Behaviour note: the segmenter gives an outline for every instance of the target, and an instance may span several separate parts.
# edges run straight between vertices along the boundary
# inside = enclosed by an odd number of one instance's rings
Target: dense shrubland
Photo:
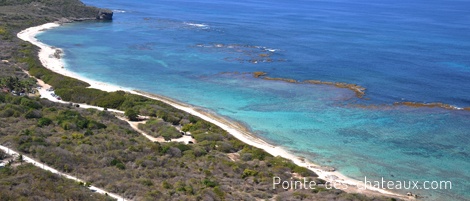
[[[30,26],[34,26],[50,22],[64,18],[95,18],[99,11],[99,8],[89,7],[85,7],[83,3],[78,0],[0,0],[0,23],[0,27],[2,25],[10,31],[16,32],[25,27]]]
[[[154,137],[163,137],[165,140],[169,140],[174,138],[178,138],[182,136],[180,132],[173,126],[167,122],[164,121],[160,119],[150,119],[152,120],[148,120],[145,124],[139,124],[138,128],[142,130],[148,134]]]
[[[267,199],[277,195],[283,198],[293,199],[297,197],[313,198],[326,196],[339,198],[353,196],[340,191],[320,188],[313,191],[307,190],[292,192],[272,188],[272,177],[277,176],[288,180],[294,172],[321,183],[314,173],[298,166],[286,159],[272,156],[262,150],[244,144],[214,125],[194,117],[187,119],[189,128],[199,143],[190,145],[178,143],[152,143],[130,128],[127,123],[116,118],[110,112],[78,108],[52,103],[46,100],[15,96],[8,94],[0,93],[0,143],[9,145],[24,154],[35,158],[64,172],[78,176],[95,185],[136,200],[182,200],[186,199],[197,200]],[[155,119],[155,129],[170,126],[170,123]],[[240,158],[232,161],[226,154],[237,154]]]
[[[107,196],[91,192],[91,191],[82,185],[71,180],[59,176],[47,171],[45,171],[30,164],[23,163],[23,165],[17,164],[1,168],[0,169],[0,197],[2,201],[33,200],[88,200],[92,201],[97,200],[114,200]]]
[[[0,79],[0,89],[7,89],[10,91],[22,92],[27,93],[33,92],[32,88],[33,88],[36,82],[37,81],[33,78],[24,79],[20,79],[17,77],[7,76],[9,77],[4,77]]]

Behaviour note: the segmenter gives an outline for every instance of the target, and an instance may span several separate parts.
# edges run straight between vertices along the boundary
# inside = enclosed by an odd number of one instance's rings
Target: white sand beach
[[[130,91],[124,88],[100,82],[98,82],[76,74],[70,71],[66,70],[65,65],[61,58],[58,58],[54,55],[58,49],[61,52],[64,52],[59,48],[51,47],[37,40],[35,36],[45,30],[54,28],[62,25],[58,23],[48,23],[38,26],[29,28],[22,31],[17,34],[17,37],[25,41],[27,41],[40,48],[39,54],[39,58],[44,67],[48,68],[48,69],[60,74],[78,79],[88,83],[91,85],[90,88],[94,88],[109,92],[114,91],[121,90]]]
[[[347,192],[361,193],[371,195],[380,195],[397,197],[403,199],[415,199],[404,195],[395,193],[382,189],[370,187],[362,190],[362,186],[358,187],[357,184],[361,184],[361,182],[347,177],[336,171],[330,172],[326,171],[320,166],[296,156],[290,153],[281,147],[272,145],[256,137],[243,126],[224,118],[189,105],[177,102],[168,98],[111,85],[104,83],[95,81],[78,75],[67,70],[65,64],[61,59],[53,56],[57,49],[49,46],[38,41],[35,36],[42,31],[60,26],[60,23],[48,23],[43,25],[29,28],[20,32],[17,36],[21,39],[32,43],[40,48],[39,56],[40,60],[45,67],[57,73],[84,81],[88,83],[94,88],[109,92],[114,91],[121,90],[140,95],[164,102],[178,109],[199,117],[220,127],[238,139],[247,144],[264,150],[274,156],[280,156],[291,160],[297,165],[311,169],[322,179],[347,185],[347,189],[341,189]]]

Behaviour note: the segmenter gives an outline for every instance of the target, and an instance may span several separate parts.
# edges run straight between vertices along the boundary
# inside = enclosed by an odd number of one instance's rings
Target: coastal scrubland
[[[3,30],[17,32],[25,27],[34,26],[57,20],[91,18],[95,18],[100,9],[95,7],[86,6],[78,0],[66,0],[68,1],[60,0],[0,0],[0,19]],[[4,36],[10,39],[14,38],[14,36]]]
[[[299,167],[287,159],[271,156],[262,150],[244,144],[214,125],[195,117],[186,124],[186,129],[192,133],[199,143],[190,145],[172,142],[168,143],[152,143],[131,128],[127,123],[118,119],[110,112],[91,109],[83,109],[51,102],[43,99],[14,96],[10,94],[0,93],[0,144],[8,144],[22,153],[37,159],[63,172],[77,176],[95,185],[135,200],[173,199],[178,200],[224,200],[243,199],[248,200],[273,198],[273,197],[297,199],[304,198],[327,199],[334,198],[352,198],[370,200],[362,195],[348,194],[338,190],[331,190],[321,187],[313,190],[286,191],[279,188],[275,190],[272,187],[272,176],[276,175],[284,179],[290,179],[294,173],[320,183],[325,182],[316,178],[316,174],[305,168]],[[237,157],[230,158],[228,153]]]
[[[83,185],[81,185],[68,179],[63,178],[50,172],[45,171],[30,164],[18,162],[15,162],[9,166],[0,168],[0,198],[5,201],[28,200],[91,200],[89,201],[114,200],[106,196],[91,191]]]
[[[0,143],[47,164],[61,171],[78,177],[94,185],[133,200],[251,200],[264,199],[291,200],[394,200],[386,197],[369,197],[359,194],[351,194],[338,190],[321,187],[311,190],[286,191],[281,188],[272,189],[272,177],[276,176],[285,179],[299,179],[303,177],[321,184],[315,173],[305,168],[298,166],[287,159],[270,155],[262,150],[243,143],[213,124],[174,108],[162,102],[120,91],[114,92],[106,92],[95,89],[89,89],[87,83],[55,73],[43,67],[37,57],[37,48],[30,44],[19,40],[15,36],[18,30],[63,18],[77,18],[94,16],[99,9],[85,6],[80,2],[73,0],[24,0],[20,1],[0,0],[0,35],[1,57],[0,70],[1,87],[9,90],[5,92],[0,92]],[[92,194],[80,185],[29,165],[21,164],[0,169],[0,195],[4,195],[11,200],[34,200],[34,198],[52,200],[90,200],[88,196],[101,200],[108,199],[97,194]],[[9,91],[14,90],[25,90],[34,88],[35,84],[21,69],[28,70],[30,74],[45,81],[56,89],[56,93],[66,100],[126,111],[133,110],[141,115],[149,116],[155,119],[140,127],[145,131],[155,131],[154,135],[172,138],[177,134],[171,125],[182,126],[183,130],[191,132],[197,143],[187,145],[175,142],[161,143],[149,141],[131,128],[127,123],[115,117],[111,112],[92,109],[84,109],[57,103],[35,97],[13,95]],[[0,157],[6,157],[0,152]]]

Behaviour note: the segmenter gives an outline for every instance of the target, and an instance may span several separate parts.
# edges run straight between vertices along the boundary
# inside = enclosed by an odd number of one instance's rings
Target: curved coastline
[[[34,45],[40,48],[38,55],[39,59],[44,67],[50,70],[63,75],[81,80],[90,84],[90,88],[98,89],[109,92],[121,90],[130,93],[161,101],[183,111],[201,118],[220,127],[239,140],[247,144],[264,150],[274,156],[278,156],[292,160],[296,164],[300,166],[305,167],[315,172],[319,178],[332,182],[336,182],[349,187],[343,191],[349,192],[360,193],[368,195],[379,195],[390,196],[408,200],[413,198],[383,189],[372,187],[368,187],[364,189],[359,185],[361,181],[350,178],[336,171],[330,172],[328,167],[323,167],[299,157],[287,151],[282,147],[272,145],[257,137],[242,125],[231,121],[225,118],[184,103],[179,102],[167,97],[113,85],[93,80],[79,75],[65,69],[63,60],[59,57],[55,57],[54,55],[58,49],[47,45],[37,40],[35,36],[43,31],[61,26],[61,23],[56,22],[54,23],[49,23],[26,29],[18,33],[17,37]],[[365,88],[355,85],[353,85],[361,88],[355,94],[359,97],[358,92],[364,93]],[[350,88],[342,85],[337,86],[335,82],[330,84],[342,88]],[[265,75],[261,75],[265,80]],[[327,83],[319,83],[322,84],[329,84]]]

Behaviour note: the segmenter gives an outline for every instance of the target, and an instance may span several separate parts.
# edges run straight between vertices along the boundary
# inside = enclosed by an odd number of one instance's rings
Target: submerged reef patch
[[[129,50],[130,49],[137,50],[153,50],[153,47],[157,45],[156,44],[155,42],[146,42],[148,43],[138,44],[132,44],[128,45]]]
[[[260,78],[266,80],[276,81],[280,81],[297,84],[309,84],[328,85],[333,86],[339,88],[345,88],[353,91],[358,98],[364,98],[365,94],[366,88],[356,84],[339,82],[335,82],[316,80],[309,80],[299,81],[294,79],[286,78],[278,78],[268,77],[266,72],[261,71],[257,71],[250,74],[252,74],[254,78]],[[462,108],[457,107],[449,104],[437,102],[432,103],[412,102],[396,102],[392,104],[384,104],[378,105],[370,104],[372,105],[354,104],[347,104],[347,105],[355,107],[373,109],[387,109],[385,108],[391,109],[397,106],[403,106],[419,108],[425,107],[428,108],[440,108],[450,110],[459,110],[470,111],[470,107]]]
[[[238,62],[243,63],[247,62],[252,64],[265,63],[282,62],[286,62],[287,60],[281,57],[281,55],[277,52],[281,50],[266,47],[250,45],[240,44],[230,44],[214,43],[210,44],[197,44],[192,47],[199,48],[203,51],[212,51],[225,52],[234,56],[229,56],[224,58],[225,61],[232,62]]]
[[[448,104],[436,102],[437,103],[429,103],[411,102],[395,102],[394,105],[401,105],[411,107],[420,107],[437,108],[441,108],[451,110],[461,110],[463,109],[449,104]],[[464,108],[464,110],[467,110],[467,108]]]
[[[392,104],[372,104],[368,105],[362,104],[345,104],[340,106],[346,107],[350,107],[368,109],[382,109],[380,110],[387,109],[395,109],[400,106],[416,108],[439,108],[447,110],[455,110],[455,111],[459,110],[466,111],[470,111],[470,107],[462,108],[461,108],[448,104],[436,102],[437,103],[431,103],[411,102],[396,102]]]
[[[298,81],[293,79],[287,78],[278,78],[268,77],[266,72],[265,72],[257,71],[259,72],[254,72],[253,75],[256,78],[261,78],[265,80],[284,81],[284,82],[293,83],[315,84],[323,85],[327,85],[334,86],[338,88],[345,88],[353,91],[358,98],[363,98],[365,94],[366,88],[355,84],[339,82],[332,82],[317,80],[312,80]]]

